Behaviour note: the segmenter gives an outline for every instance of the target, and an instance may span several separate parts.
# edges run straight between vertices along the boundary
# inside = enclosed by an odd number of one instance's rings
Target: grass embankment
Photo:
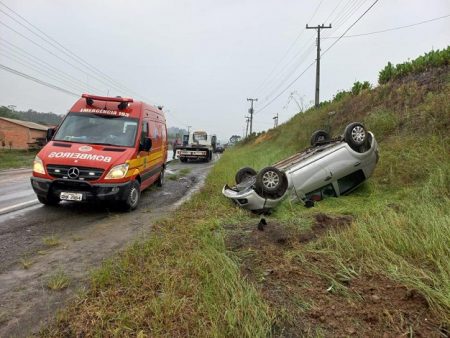
[[[366,297],[359,295],[355,301],[349,287],[339,276],[358,281],[358,276],[373,275],[391,280],[419,293],[428,301],[433,320],[438,323],[450,323],[450,226],[450,135],[450,85],[448,68],[433,71],[416,82],[391,83],[344,98],[320,108],[296,116],[280,127],[248,140],[245,144],[226,151],[207,179],[205,187],[170,218],[157,225],[151,237],[135,244],[93,274],[90,291],[82,296],[68,309],[59,314],[57,324],[41,332],[45,336],[59,335],[146,336],[242,336],[261,337],[290,331],[285,327],[303,322],[321,303],[312,292],[301,293],[300,287],[314,288],[313,282],[297,279],[301,270],[316,275],[340,295],[334,296],[321,289],[319,297],[341,297],[332,312],[354,305]],[[327,128],[337,135],[350,121],[362,121],[373,131],[380,145],[380,161],[372,178],[350,196],[324,199],[311,209],[306,209],[297,202],[287,198],[268,220],[285,225],[292,231],[300,233],[310,228],[318,212],[333,216],[350,215],[353,221],[348,227],[329,232],[315,240],[301,245],[297,242],[284,249],[274,246],[246,248],[230,252],[225,243],[229,240],[229,228],[237,228],[238,238],[248,236],[243,225],[255,227],[259,218],[233,205],[220,194],[224,182],[232,183],[237,169],[246,165],[259,169],[304,148],[313,130]],[[266,261],[276,263],[275,274],[282,270],[295,273],[284,279],[284,283],[297,282],[297,288],[285,290],[288,299],[296,300],[298,311],[278,303],[269,296],[283,289],[282,281],[271,290],[264,284],[273,271],[262,270]],[[368,318],[366,323],[355,314],[346,315],[354,325],[367,335],[383,334],[372,330],[375,321],[394,321],[392,305],[388,299],[378,310],[387,318]],[[331,335],[330,328],[343,325],[327,324],[328,317],[320,315],[321,327],[304,327],[295,334]],[[258,278],[245,278],[241,264],[250,258],[254,265],[244,267],[257,273]],[[399,321],[407,325],[409,335],[416,329],[407,314],[401,314]],[[381,278],[362,279],[368,284]],[[380,302],[379,295],[373,295],[373,302]],[[386,331],[395,330],[388,326],[380,326]],[[354,334],[353,327],[344,334]],[[324,259],[331,264],[319,265]],[[362,303],[363,308],[370,308],[370,304]]]
[[[32,168],[33,159],[36,155],[37,151],[17,150],[8,150],[2,149],[0,152],[0,170],[18,168]]]

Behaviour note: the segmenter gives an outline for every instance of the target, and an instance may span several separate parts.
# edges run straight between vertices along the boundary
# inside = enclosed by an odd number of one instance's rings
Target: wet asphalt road
[[[27,206],[38,203],[36,197],[30,183],[31,169],[18,169],[20,170],[2,171],[0,173],[0,216],[14,210]]]
[[[143,192],[139,208],[135,212],[125,213],[116,211],[107,205],[64,202],[55,208],[38,204],[16,211],[0,215],[0,337],[15,336],[27,336],[38,330],[41,325],[51,318],[57,309],[62,307],[75,292],[85,285],[90,271],[100,265],[102,261],[120,250],[132,241],[148,236],[154,223],[166,216],[202,186],[203,182],[213,163],[180,163],[176,161],[169,164],[165,185],[161,188],[153,187]],[[29,172],[16,172],[13,178],[0,177],[0,210],[5,207],[5,203],[11,205],[34,199],[34,194],[29,185]],[[61,291],[53,291],[47,288],[48,282],[56,272],[63,272],[70,280],[69,288]],[[171,174],[175,174],[185,167],[191,172],[175,180],[167,179]]]

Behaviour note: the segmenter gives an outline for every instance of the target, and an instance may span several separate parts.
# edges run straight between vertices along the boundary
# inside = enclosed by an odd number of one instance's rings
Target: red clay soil
[[[241,273],[253,282],[274,311],[276,318],[273,328],[273,335],[279,337],[302,337],[307,336],[346,337],[350,336],[361,337],[448,337],[448,328],[442,327],[434,317],[425,299],[417,293],[381,275],[370,275],[352,270],[346,271],[339,270],[326,255],[302,251],[306,242],[317,239],[331,228],[338,229],[351,223],[351,217],[331,217],[319,213],[315,218],[315,222],[309,231],[299,233],[281,224],[270,222],[258,230],[256,224],[241,226],[228,226],[227,246],[241,258]],[[303,254],[294,255],[299,252]]]

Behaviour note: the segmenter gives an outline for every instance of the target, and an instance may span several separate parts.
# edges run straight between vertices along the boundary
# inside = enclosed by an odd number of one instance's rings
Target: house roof
[[[26,127],[30,129],[41,130],[45,131],[50,127],[48,126],[47,126],[32,122],[8,118],[4,117],[0,117],[0,119],[2,119],[12,123],[20,125]]]

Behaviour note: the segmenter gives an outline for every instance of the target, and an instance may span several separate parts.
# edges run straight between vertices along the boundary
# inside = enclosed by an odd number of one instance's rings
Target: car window
[[[350,191],[356,187],[365,180],[365,176],[362,170],[359,170],[355,172],[342,178],[337,181],[338,183],[340,194],[344,194]]]
[[[336,197],[336,193],[332,184],[328,184],[328,185],[322,187],[306,194],[306,199],[311,200],[317,201],[321,200],[326,197]]]

